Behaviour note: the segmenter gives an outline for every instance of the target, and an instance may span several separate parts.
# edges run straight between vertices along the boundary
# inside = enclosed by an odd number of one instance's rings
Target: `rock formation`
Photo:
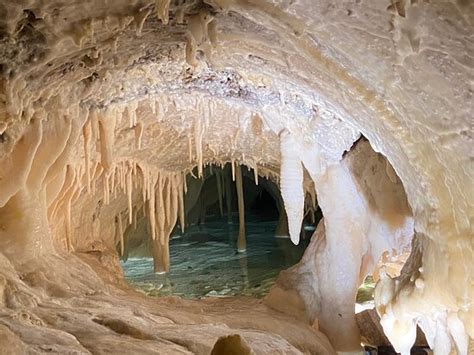
[[[362,0],[339,2],[332,0],[155,0],[75,1],[4,0],[0,4],[0,343],[7,353],[54,352],[98,353],[122,351],[128,353],[210,353],[219,338],[224,346],[240,346],[256,353],[334,353],[323,332],[337,351],[360,351],[359,331],[354,316],[354,294],[364,275],[374,272],[380,276],[374,300],[385,334],[397,351],[408,355],[419,325],[435,354],[448,354],[451,349],[466,355],[470,339],[474,338],[472,220],[473,211],[472,108],[474,4],[468,1]],[[135,242],[130,231],[145,220],[157,273],[169,270],[168,239],[177,222],[184,228],[189,176],[203,177],[207,165],[223,166],[231,162],[233,176],[241,164],[280,185],[291,240],[298,244],[304,212],[319,205],[324,216],[301,263],[280,278],[292,283],[292,293],[303,321],[274,312],[255,301],[189,302],[173,299],[150,300],[125,286],[118,260],[132,250]],[[411,253],[398,277],[391,278],[382,256],[400,253],[411,244]],[[229,179],[221,179],[222,194],[231,197]]]

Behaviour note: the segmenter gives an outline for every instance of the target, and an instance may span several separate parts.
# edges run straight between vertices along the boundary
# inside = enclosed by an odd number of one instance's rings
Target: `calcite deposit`
[[[433,1],[421,0],[113,0],[1,0],[0,5],[0,349],[9,354],[36,353],[187,353],[326,354],[361,351],[360,334],[353,310],[357,288],[368,273],[376,276],[375,304],[385,334],[397,351],[408,355],[420,327],[435,354],[466,353],[474,335],[473,231],[473,136],[472,127],[474,2],[462,0]],[[158,274],[169,271],[169,235],[176,225],[184,229],[199,198],[204,179],[215,178],[221,212],[236,181],[240,216],[239,251],[246,250],[241,166],[248,166],[257,184],[260,175],[281,188],[271,193],[277,201],[280,217],[278,236],[288,236],[298,244],[304,215],[320,206],[323,215],[303,260],[282,275],[264,303],[246,299],[188,301],[172,298],[150,299],[126,287],[118,261],[147,240]],[[206,174],[210,166],[226,167],[222,173]],[[133,231],[144,222],[149,232],[139,234]]]

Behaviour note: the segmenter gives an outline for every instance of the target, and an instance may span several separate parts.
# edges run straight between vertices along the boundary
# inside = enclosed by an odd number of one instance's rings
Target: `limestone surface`
[[[417,0],[113,0],[1,0],[0,7],[0,341],[11,352],[92,352],[209,353],[219,338],[224,346],[248,347],[256,353],[333,353],[323,333],[247,300],[220,304],[190,303],[174,299],[150,300],[125,289],[117,258],[128,253],[129,237],[140,219],[146,219],[157,272],[169,270],[168,237],[176,223],[185,226],[193,194],[187,194],[189,176],[202,177],[208,165],[231,163],[233,176],[242,164],[280,185],[289,235],[296,244],[304,213],[319,206],[325,218],[313,237],[321,243],[308,250],[323,256],[308,272],[315,278],[294,286],[303,312],[311,299],[322,301],[308,312],[313,323],[316,318],[336,351],[360,351],[360,339],[351,301],[362,275],[375,272],[380,278],[374,299],[384,332],[397,351],[408,355],[419,325],[435,354],[467,353],[469,340],[474,337],[473,230],[473,112],[474,2],[462,0],[433,1]],[[412,251],[398,277],[391,278],[388,256],[400,253],[408,244]],[[376,264],[384,254],[385,270]]]

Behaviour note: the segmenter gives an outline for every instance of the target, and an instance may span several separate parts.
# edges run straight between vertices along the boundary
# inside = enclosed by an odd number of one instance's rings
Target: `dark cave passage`
[[[150,237],[145,227],[138,227],[142,243],[134,250],[130,251],[128,259],[122,262],[125,276],[133,286],[151,295],[178,295],[186,298],[215,297],[223,297],[241,295],[260,297],[265,296],[281,270],[288,268],[299,262],[309,242],[312,233],[321,216],[317,215],[311,220],[316,224],[310,224],[310,217],[302,230],[302,242],[296,247],[288,237],[286,221],[281,222],[280,215],[286,220],[283,204],[278,186],[270,179],[260,176],[256,185],[254,172],[246,167],[241,167],[243,199],[245,204],[245,222],[246,252],[238,252],[236,245],[239,233],[239,220],[238,197],[236,184],[232,179],[230,164],[222,168],[214,167],[205,169],[203,179],[197,179],[188,175],[188,193],[185,198],[188,203],[186,207],[186,228],[183,234],[177,222],[170,239],[170,269],[168,273],[162,274],[155,273],[149,246]]]

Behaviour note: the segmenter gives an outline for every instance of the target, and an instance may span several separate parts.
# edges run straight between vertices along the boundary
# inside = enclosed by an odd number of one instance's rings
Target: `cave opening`
[[[301,241],[297,246],[292,243],[289,236],[285,210],[278,183],[274,177],[258,175],[254,170],[243,165],[234,166],[230,163],[221,166],[209,165],[204,168],[202,176],[198,178],[197,168],[186,176],[187,191],[184,196],[184,232],[181,226],[182,221],[177,221],[171,232],[169,243],[170,266],[168,272],[156,272],[154,265],[153,243],[147,218],[143,218],[137,225],[136,230],[130,228],[125,231],[126,239],[130,244],[126,246],[127,251],[121,262],[125,277],[131,285],[149,295],[158,296],[173,295],[188,298],[246,296],[265,297],[280,272],[299,262],[309,242],[312,232],[322,216],[309,202],[305,222],[301,232]],[[238,249],[242,222],[244,221],[245,250]],[[238,195],[240,182],[242,195]],[[243,202],[243,210],[238,209]]]

